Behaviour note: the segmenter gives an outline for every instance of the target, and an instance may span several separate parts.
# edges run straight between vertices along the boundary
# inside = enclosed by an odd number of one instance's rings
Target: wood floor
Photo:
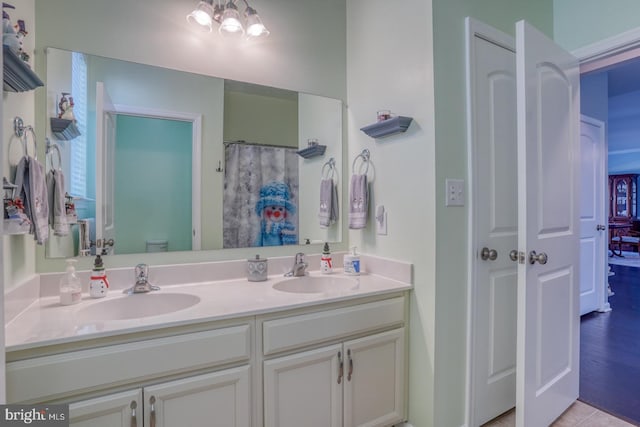
[[[624,419],[636,425],[640,425],[640,269],[626,266],[612,265],[612,271],[616,274],[608,279],[614,294],[609,299],[612,309],[610,313],[593,313],[583,316],[581,324],[581,351],[580,400]]]

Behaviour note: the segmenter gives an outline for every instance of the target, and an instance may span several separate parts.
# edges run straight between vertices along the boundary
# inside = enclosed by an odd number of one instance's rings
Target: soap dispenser
[[[356,247],[353,245],[351,254],[346,254],[344,257],[344,273],[348,275],[360,275],[360,258],[356,251]]]
[[[325,274],[329,274],[333,272],[332,265],[332,259],[329,246],[327,242],[325,242],[322,255],[321,258],[320,267],[321,273]]]
[[[70,305],[78,303],[81,301],[82,294],[81,283],[76,274],[75,265],[77,261],[76,259],[67,259],[66,262],[67,263],[66,270],[59,283],[60,303],[62,305]]]
[[[89,288],[89,293],[92,298],[101,298],[106,296],[109,286],[107,278],[106,273],[101,255],[97,255],[94,262],[94,266],[91,274]]]

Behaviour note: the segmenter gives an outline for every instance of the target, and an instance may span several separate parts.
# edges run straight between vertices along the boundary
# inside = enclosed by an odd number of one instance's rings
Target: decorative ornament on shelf
[[[73,98],[69,92],[62,92],[62,96],[58,104],[59,113],[58,114],[58,118],[68,120],[75,122],[75,117],[73,112],[74,102]]]

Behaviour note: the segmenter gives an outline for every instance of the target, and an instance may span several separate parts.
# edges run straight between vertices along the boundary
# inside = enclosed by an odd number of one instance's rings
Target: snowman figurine
[[[255,207],[256,214],[260,217],[260,232],[256,246],[274,246],[292,244],[297,244],[297,236],[295,224],[288,218],[295,213],[296,207],[290,200],[289,186],[282,182],[274,181],[263,186],[260,191],[260,198]]]
[[[100,255],[97,255],[94,262],[94,267],[91,274],[89,288],[89,293],[92,298],[101,298],[106,296],[108,291],[109,285],[106,275],[106,272]]]

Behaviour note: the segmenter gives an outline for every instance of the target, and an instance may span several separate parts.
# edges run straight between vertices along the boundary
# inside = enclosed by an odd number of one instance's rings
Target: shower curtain
[[[239,142],[225,143],[225,170],[223,204],[223,248],[229,248],[250,247],[262,244],[261,233],[265,231],[262,219],[256,212],[256,204],[261,201],[260,194],[262,188],[275,183],[283,183],[288,187],[289,195],[288,206],[298,207],[298,159],[295,148],[279,147]],[[295,241],[285,241],[284,244],[297,243],[298,218],[297,209],[289,209],[286,219],[295,231]]]

